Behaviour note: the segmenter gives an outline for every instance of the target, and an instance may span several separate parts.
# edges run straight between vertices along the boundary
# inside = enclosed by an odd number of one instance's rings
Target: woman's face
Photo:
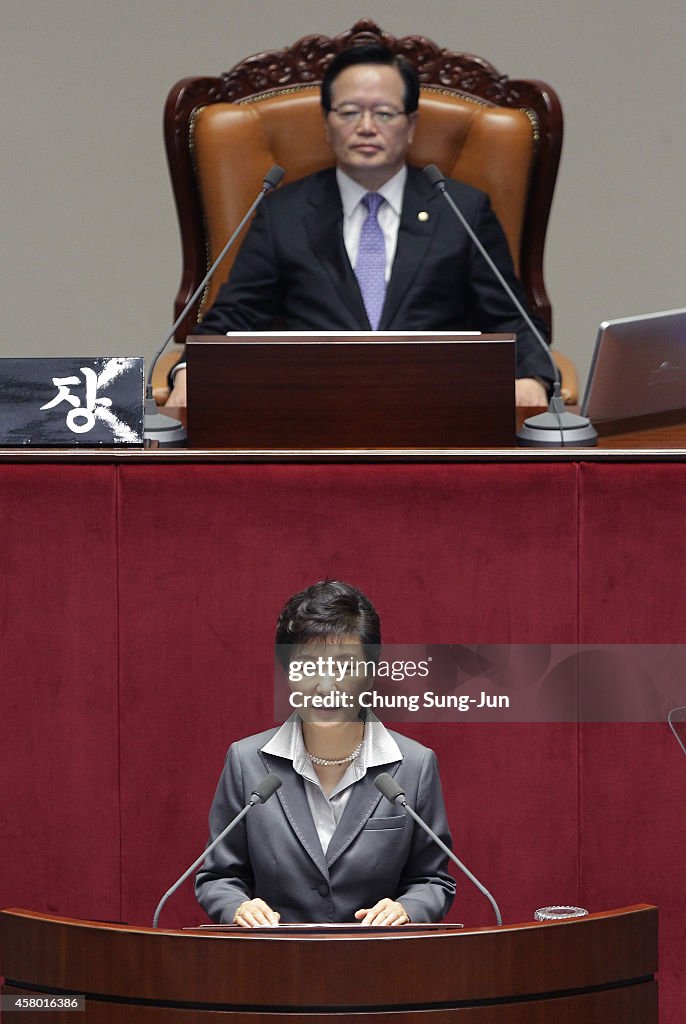
[[[291,691],[291,703],[298,711],[303,721],[317,723],[352,721],[358,718],[360,713],[359,695],[368,688],[368,676],[365,666],[367,662],[359,634],[350,634],[340,637],[322,638],[297,648],[292,657],[289,672],[289,684]]]

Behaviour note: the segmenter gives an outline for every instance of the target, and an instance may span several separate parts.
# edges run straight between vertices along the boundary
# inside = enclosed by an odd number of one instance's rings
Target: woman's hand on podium
[[[264,900],[258,898],[242,902],[234,914],[233,923],[245,928],[258,927],[276,927],[279,923],[280,915],[272,910]]]
[[[364,926],[394,926],[409,923],[409,917],[402,904],[385,897],[376,903],[372,908],[358,910],[355,914],[355,918]]]

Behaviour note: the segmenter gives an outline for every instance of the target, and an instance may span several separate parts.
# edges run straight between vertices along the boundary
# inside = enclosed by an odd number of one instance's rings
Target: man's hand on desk
[[[539,381],[533,378],[520,378],[515,380],[515,392],[516,406],[535,407],[548,407],[548,398],[544,387]]]
[[[171,407],[184,407],[187,405],[186,388],[186,369],[181,369],[174,375],[173,386],[165,405]]]

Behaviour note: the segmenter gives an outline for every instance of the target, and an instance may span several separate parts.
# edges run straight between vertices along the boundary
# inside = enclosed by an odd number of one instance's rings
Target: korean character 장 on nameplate
[[[70,357],[66,358],[0,358],[0,444],[7,446],[109,447],[114,446],[143,446],[144,362],[142,357]]]

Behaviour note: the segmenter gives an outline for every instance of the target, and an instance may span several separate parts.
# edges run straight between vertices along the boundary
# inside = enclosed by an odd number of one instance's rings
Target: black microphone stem
[[[254,805],[251,800],[227,826],[220,834],[203,852],[190,866],[184,873],[164,895],[158,904],[153,917],[152,927],[157,928],[160,914],[163,907],[167,900],[204,860],[206,856],[243,818]]]
[[[499,908],[491,894],[454,854],[440,838],[409,805],[403,789],[389,773],[384,772],[375,778],[374,783],[376,787],[391,804],[399,803],[403,808],[413,819],[432,839],[448,857],[470,880],[483,895],[487,897],[493,907],[498,925],[502,925],[502,919]]]
[[[194,292],[170,330],[152,361],[148,385],[149,397],[152,397],[152,375],[155,365],[169,342],[173,337],[190,309],[200,295],[217,268],[224,258],[266,194],[277,186],[285,173],[281,167],[274,165],[263,180],[263,185],[259,193]]]
[[[204,860],[208,853],[216,847],[235,827],[255,805],[266,802],[281,785],[281,779],[271,772],[254,790],[247,805],[229,823],[213,842],[206,847],[202,853],[190,866],[178,880],[167,891],[159,902],[154,914],[152,927],[157,928],[161,910],[168,899]]]
[[[145,438],[153,440],[157,440],[163,443],[177,443],[186,438],[186,432],[181,423],[164,413],[159,412],[153,397],[153,388],[152,381],[154,370],[163,352],[219,265],[226,255],[250,218],[267,193],[277,187],[286,172],[279,165],[273,165],[264,177],[262,188],[242,219],[186,304],[150,363],[145,396]]]
[[[469,878],[476,887],[490,902],[495,912],[497,924],[502,926],[502,916],[496,901],[490,893],[458,858],[421,818],[403,798],[400,802],[404,809],[413,819],[434,841],[447,855],[452,862]]]
[[[519,313],[525,321],[546,354],[552,370],[554,384],[559,386],[561,382],[559,370],[551,354],[547,344],[528,313],[519,300],[505,279],[500,270],[480,240],[447,190],[443,176],[435,165],[431,165],[423,170],[428,179],[441,193],[473,242]]]
[[[430,183],[438,189],[519,313],[533,334],[549,362],[553,372],[553,393],[546,413],[527,419],[517,435],[520,444],[542,447],[571,446],[576,447],[597,445],[597,434],[588,419],[566,412],[561,394],[561,380],[560,373],[548,346],[528,313],[514,293],[495,263],[447,190],[444,176],[438,167],[433,164],[422,169]]]

